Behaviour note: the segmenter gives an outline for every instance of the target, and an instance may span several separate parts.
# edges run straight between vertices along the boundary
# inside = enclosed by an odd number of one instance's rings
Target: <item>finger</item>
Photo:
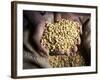
[[[43,56],[49,56],[49,53],[45,50],[43,49],[39,52],[41,52]]]

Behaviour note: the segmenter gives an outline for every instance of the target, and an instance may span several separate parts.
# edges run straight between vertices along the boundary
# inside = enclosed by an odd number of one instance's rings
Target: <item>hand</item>
[[[45,28],[45,23],[46,25],[44,17],[39,13],[41,12],[36,12],[32,11],[34,12],[30,11],[26,11],[24,12],[24,16],[27,20],[29,24],[28,27],[29,28],[25,31],[23,32],[25,32],[24,37],[24,43],[27,48],[32,52],[33,52],[33,47],[38,53],[39,54],[43,56],[47,56],[48,54],[48,50],[43,47],[40,43],[40,40],[42,36],[43,32]],[[26,36],[28,37],[25,37]]]

